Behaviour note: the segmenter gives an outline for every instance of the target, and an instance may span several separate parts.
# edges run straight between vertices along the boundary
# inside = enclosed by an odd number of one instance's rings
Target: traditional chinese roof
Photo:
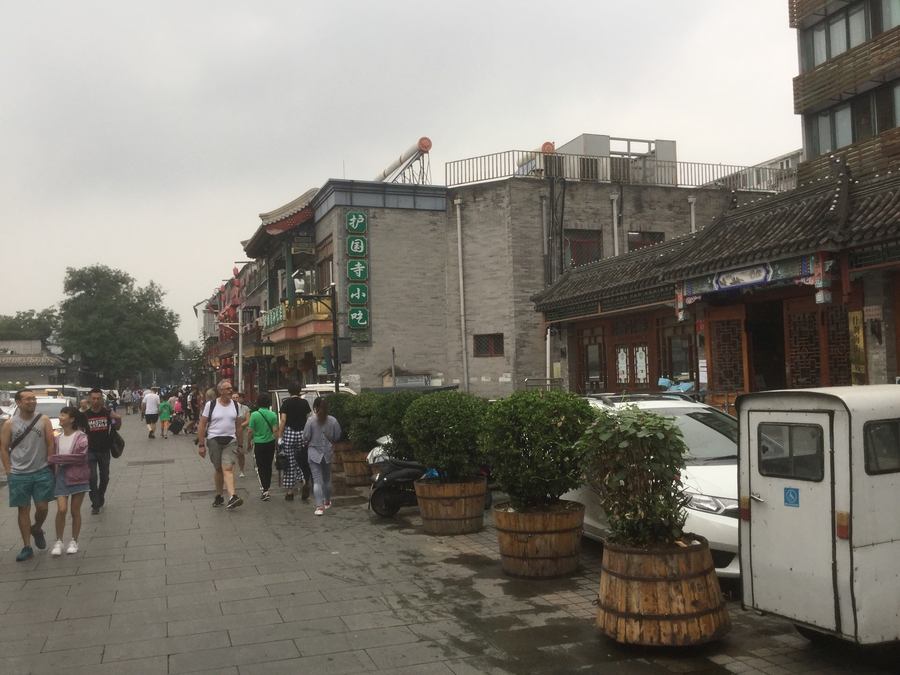
[[[697,276],[786,259],[821,251],[837,251],[900,239],[900,172],[861,183],[852,181],[841,160],[832,160],[832,175],[799,187],[794,191],[764,197],[742,205],[734,205],[701,232],[569,270],[550,287],[532,296],[538,312],[575,306],[650,288],[667,286]]]
[[[55,368],[65,365],[64,361],[57,357],[49,355],[28,355],[6,354],[0,354],[0,368],[46,367],[51,367]]]
[[[318,192],[319,188],[312,188],[284,206],[267,213],[260,213],[261,224],[251,238],[244,243],[243,247],[248,256],[254,258],[263,257],[267,252],[270,238],[287,231],[300,224],[313,218],[315,212],[309,204]]]

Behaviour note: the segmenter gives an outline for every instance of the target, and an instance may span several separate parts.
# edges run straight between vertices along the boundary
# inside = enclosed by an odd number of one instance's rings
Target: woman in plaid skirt
[[[304,472],[303,466],[298,465],[298,455],[302,463],[304,446],[302,434],[307,419],[312,412],[308,402],[300,396],[301,387],[298,381],[291,381],[288,386],[290,397],[282,402],[280,409],[279,437],[282,443],[280,451],[285,454],[287,461],[287,467],[282,473],[282,485],[287,491],[285,497],[286,501],[293,501],[294,497],[293,490],[295,483],[299,481],[303,482],[301,498],[304,500],[308,499],[310,487],[310,478],[308,469]]]

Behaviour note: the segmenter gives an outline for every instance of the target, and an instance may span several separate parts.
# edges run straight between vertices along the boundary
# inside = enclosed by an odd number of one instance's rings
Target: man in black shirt
[[[109,435],[112,428],[121,429],[121,417],[103,406],[104,399],[102,391],[98,388],[93,388],[90,393],[89,400],[90,407],[85,413],[87,418],[88,456],[90,471],[90,490],[89,494],[92,506],[92,515],[98,515],[101,507],[105,505],[105,493],[109,482],[110,452],[111,443]]]

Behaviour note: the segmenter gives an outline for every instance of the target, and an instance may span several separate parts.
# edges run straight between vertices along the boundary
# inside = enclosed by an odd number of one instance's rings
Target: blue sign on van
[[[800,504],[799,489],[797,488],[786,487],[784,490],[784,505],[788,507],[795,507],[799,508]]]

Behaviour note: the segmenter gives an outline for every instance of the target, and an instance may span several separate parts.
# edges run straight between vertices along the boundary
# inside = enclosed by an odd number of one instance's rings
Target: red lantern
[[[240,288],[241,282],[239,281],[241,280],[236,278],[233,283],[235,288]]]
[[[226,289],[226,287],[223,283],[220,287],[220,291],[224,293]]]
[[[234,267],[233,270],[233,275],[234,277],[238,277],[239,271],[237,267]]]

